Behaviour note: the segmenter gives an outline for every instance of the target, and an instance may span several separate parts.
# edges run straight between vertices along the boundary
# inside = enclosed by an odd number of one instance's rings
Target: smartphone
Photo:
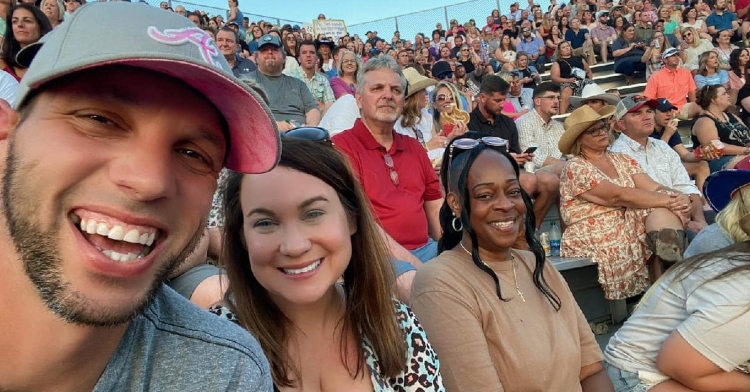
[[[534,153],[537,149],[537,147],[535,146],[531,146],[533,147],[530,147],[524,151],[524,154],[529,154]]]

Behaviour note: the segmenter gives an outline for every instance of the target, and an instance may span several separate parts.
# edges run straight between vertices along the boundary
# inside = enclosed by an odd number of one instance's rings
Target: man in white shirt
[[[691,202],[690,220],[686,223],[686,228],[696,233],[703,229],[707,225],[703,212],[701,195],[697,187],[693,184],[678,155],[667,143],[650,137],[654,129],[654,110],[659,104],[657,100],[637,100],[638,97],[626,97],[617,105],[616,126],[622,133],[609,149],[614,152],[624,153],[634,158],[655,182],[679,192],[689,195]]]
[[[565,162],[558,147],[559,140],[564,132],[564,128],[562,122],[553,119],[552,116],[559,114],[560,94],[560,86],[552,82],[545,82],[534,88],[533,95],[534,109],[519,118],[516,123],[519,133],[519,142],[522,150],[537,147],[532,161],[536,168],[544,168],[554,173],[559,177]]]

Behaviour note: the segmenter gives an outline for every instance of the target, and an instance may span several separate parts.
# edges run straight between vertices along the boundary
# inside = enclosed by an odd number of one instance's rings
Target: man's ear
[[[7,140],[11,132],[14,130],[18,123],[20,118],[18,112],[13,109],[8,102],[0,98],[0,140]]]

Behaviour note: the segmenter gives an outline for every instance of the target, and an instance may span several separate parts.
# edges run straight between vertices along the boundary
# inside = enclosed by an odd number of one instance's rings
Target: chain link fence
[[[402,39],[412,40],[417,33],[423,33],[427,39],[431,39],[431,33],[435,28],[437,23],[441,23],[444,30],[450,26],[449,22],[454,19],[463,24],[473,19],[478,29],[486,25],[486,18],[495,9],[499,9],[501,14],[508,14],[511,1],[503,0],[474,0],[466,2],[422,11],[368,22],[346,25],[350,34],[358,34],[363,40],[367,31],[378,31],[378,36],[389,42],[395,30],[399,31]],[[549,0],[535,1],[545,12],[550,4]],[[522,9],[527,7],[527,1],[518,0]]]
[[[228,16],[228,9],[226,8],[208,6],[187,1],[175,0],[145,0],[150,6],[159,7],[162,1],[166,1],[173,9],[180,5],[182,5],[189,12],[197,10],[200,11],[204,11],[210,16],[222,15],[226,19]],[[282,26],[286,24],[293,25],[298,25],[302,26],[303,22],[287,19],[263,15],[248,13],[243,11],[243,16],[249,18],[250,22],[257,22],[261,20],[272,23],[273,25]],[[134,2],[138,0],[130,0]]]

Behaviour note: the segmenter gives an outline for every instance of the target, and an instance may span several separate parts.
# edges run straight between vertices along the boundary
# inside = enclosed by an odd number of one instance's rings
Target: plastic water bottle
[[[560,256],[561,237],[561,233],[560,229],[554,220],[551,224],[551,228],[549,232],[549,239],[551,251],[551,256]]]

